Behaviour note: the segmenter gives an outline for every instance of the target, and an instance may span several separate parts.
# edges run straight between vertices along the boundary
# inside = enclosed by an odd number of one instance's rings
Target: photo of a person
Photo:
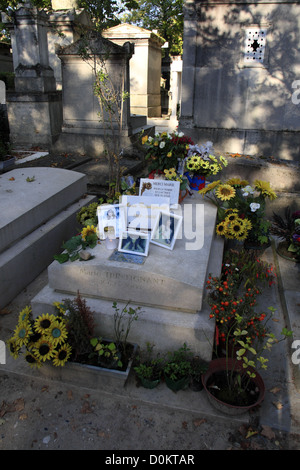
[[[100,239],[105,239],[107,234],[106,232],[113,229],[115,238],[119,238],[120,231],[125,229],[125,222],[124,207],[116,204],[114,205],[102,205],[97,208],[98,224],[99,233]]]
[[[182,217],[178,215],[172,213],[166,212],[161,211],[158,215],[151,235],[151,243],[167,248],[171,250],[174,248],[174,245],[182,223]]]

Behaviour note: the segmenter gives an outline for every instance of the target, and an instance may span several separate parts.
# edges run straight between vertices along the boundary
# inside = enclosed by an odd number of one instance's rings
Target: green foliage
[[[121,360],[120,360],[118,348],[114,342],[106,342],[101,338],[94,337],[90,341],[93,348],[93,353],[90,354],[89,357],[93,357],[97,356],[101,365],[101,363],[113,366],[113,368],[121,368],[123,365]]]
[[[120,345],[125,352],[125,348],[130,330],[133,322],[136,321],[141,310],[141,307],[137,307],[135,308],[129,307],[129,301],[121,310],[118,306],[117,302],[113,302],[113,308],[115,312],[114,315],[114,327],[115,339],[118,345]]]
[[[183,0],[166,0],[162,1],[158,0],[137,0],[138,8],[131,10],[122,16],[122,21],[139,26],[146,29],[153,30],[157,30],[159,35],[169,44],[170,55],[182,55],[183,37]]]
[[[92,203],[87,206],[82,207],[78,213],[76,215],[76,219],[81,225],[85,226],[92,225],[96,226],[98,222],[97,213],[97,208],[100,203],[100,200],[99,203],[95,202]]]
[[[159,353],[156,357],[153,357],[153,351],[154,345],[148,342],[146,352],[141,352],[137,357],[137,364],[134,368],[136,373],[139,378],[143,378],[149,380],[156,380],[160,379],[162,372],[163,362],[163,358],[159,357]]]
[[[168,359],[164,366],[163,370],[165,375],[169,377],[172,380],[178,380],[182,378],[190,375],[191,371],[191,357],[192,355],[190,350],[184,342],[182,347],[177,350],[168,353]]]
[[[66,262],[70,260],[72,262],[80,259],[80,251],[85,249],[89,247],[90,248],[95,248],[98,239],[96,233],[90,233],[86,238],[86,240],[83,240],[81,235],[74,236],[62,245],[62,249],[66,251],[57,255],[54,255],[54,259],[61,264]]]

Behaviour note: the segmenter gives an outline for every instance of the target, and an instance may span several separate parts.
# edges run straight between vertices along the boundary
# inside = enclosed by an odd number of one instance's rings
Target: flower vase
[[[205,187],[205,183],[206,181],[205,176],[201,175],[194,174],[193,176],[190,176],[189,173],[185,173],[188,179],[190,188],[191,190],[195,190],[198,191],[204,188]]]

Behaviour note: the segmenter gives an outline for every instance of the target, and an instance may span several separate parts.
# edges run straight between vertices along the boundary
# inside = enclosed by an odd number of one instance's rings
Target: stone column
[[[7,102],[8,116],[12,143],[17,143],[23,145],[50,145],[60,132],[61,124],[61,94],[56,92],[56,86],[53,69],[49,66],[47,36],[47,15],[31,5],[28,1],[16,11],[13,22],[3,15],[3,19],[10,30],[11,36],[15,77],[15,91],[7,93]]]

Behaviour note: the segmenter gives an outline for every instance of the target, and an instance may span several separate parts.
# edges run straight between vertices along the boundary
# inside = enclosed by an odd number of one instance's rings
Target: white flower
[[[165,142],[163,140],[162,142],[160,142],[159,146],[162,150],[165,146]]]
[[[251,211],[254,212],[260,208],[260,204],[258,203],[251,203],[250,206]]]
[[[254,189],[249,185],[245,186],[243,189],[242,187],[243,196],[245,197],[249,195],[249,194],[253,194],[254,193]]]

